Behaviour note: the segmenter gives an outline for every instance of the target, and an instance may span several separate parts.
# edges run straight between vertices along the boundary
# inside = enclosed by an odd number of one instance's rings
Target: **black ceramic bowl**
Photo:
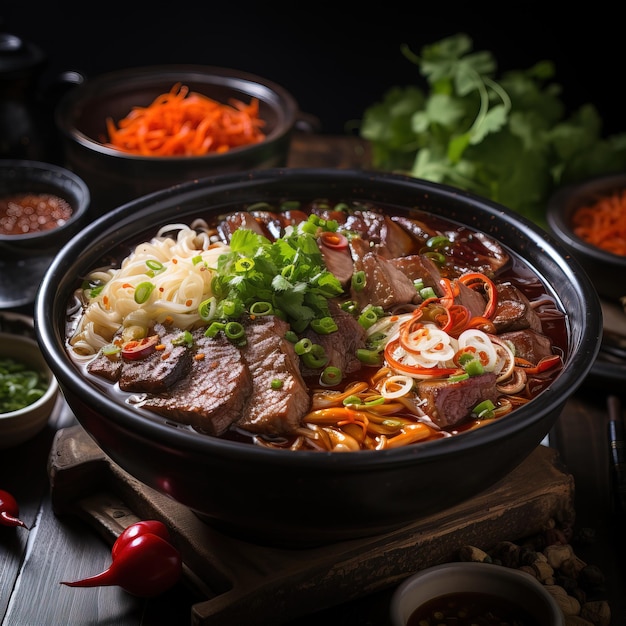
[[[86,430],[112,459],[139,480],[197,511],[204,519],[222,530],[256,541],[288,545],[309,545],[384,533],[463,501],[493,485],[523,461],[549,432],[565,403],[586,376],[597,353],[602,325],[597,296],[588,278],[564,257],[566,253],[541,230],[500,206],[462,191],[408,177],[344,170],[277,169],[211,178],[170,189],[136,200],[102,217],[62,250],[46,274],[35,307],[39,341],[70,406]],[[449,438],[396,449],[342,453],[275,450],[196,434],[162,420],[140,417],[134,409],[105,395],[84,377],[66,351],[67,306],[86,271],[101,265],[111,252],[129,250],[128,243],[155,233],[159,225],[227,212],[247,202],[291,198],[310,199],[322,196],[331,201],[353,199],[387,204],[402,213],[417,207],[489,234],[526,261],[542,279],[567,315],[567,355],[562,372],[543,393],[511,415],[484,427]]]
[[[66,94],[57,107],[55,118],[64,144],[65,164],[84,179],[92,190],[94,213],[101,214],[121,204],[154,191],[166,188],[178,183],[205,177],[257,168],[281,167],[286,164],[291,137],[298,115],[297,102],[284,88],[262,77],[232,69],[197,65],[167,65],[132,68],[89,78]],[[106,119],[110,117],[116,122],[123,118],[136,106],[148,106],[157,96],[169,92],[177,82],[222,103],[227,103],[232,98],[248,103],[255,97],[259,102],[259,117],[265,121],[264,131],[267,136],[262,142],[233,149],[221,154],[212,153],[202,156],[148,157],[126,153],[105,146],[103,142],[106,136]]]
[[[600,296],[616,303],[622,297],[626,297],[626,283],[623,278],[626,271],[626,256],[614,254],[590,243],[575,234],[572,225],[572,217],[580,207],[591,206],[600,199],[608,197],[615,193],[624,193],[626,189],[626,175],[618,174],[589,180],[583,183],[562,188],[553,195],[549,201],[546,218],[551,232],[577,260],[589,276]]]
[[[84,181],[73,172],[53,164],[36,161],[0,159],[0,199],[14,198],[18,194],[41,194],[55,196],[67,202],[71,208],[71,217],[49,230],[34,230],[21,234],[0,232],[0,308],[19,307],[33,302],[40,281],[52,258],[61,247],[75,235],[86,222],[91,198],[89,190]]]

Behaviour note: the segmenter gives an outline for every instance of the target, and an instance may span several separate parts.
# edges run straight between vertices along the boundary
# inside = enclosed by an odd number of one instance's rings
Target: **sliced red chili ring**
[[[154,351],[159,342],[159,335],[153,335],[139,340],[133,340],[126,343],[122,348],[122,357],[128,360],[136,360],[144,358]]]

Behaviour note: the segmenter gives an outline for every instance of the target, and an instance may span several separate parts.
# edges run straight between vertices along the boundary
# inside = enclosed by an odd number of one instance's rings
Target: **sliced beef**
[[[405,256],[414,251],[415,243],[412,237],[397,223],[392,220],[390,216],[373,211],[356,211],[347,218],[345,225],[341,228],[358,233],[363,240],[368,243],[371,250],[388,259]]]
[[[228,214],[218,225],[217,230],[223,243],[229,243],[234,232],[239,229],[251,230],[259,234],[271,239],[271,233],[263,221],[256,218],[251,214],[245,211],[241,211]]]
[[[355,270],[365,272],[365,284],[363,289],[359,291],[351,289],[351,298],[362,308],[368,304],[375,306],[380,306],[386,309],[395,306],[419,301],[419,295],[412,280],[407,276],[390,261],[378,254],[368,251],[363,257],[355,261]]]
[[[274,316],[263,316],[245,322],[247,344],[241,351],[252,376],[252,391],[237,425],[248,432],[281,435],[291,434],[299,427],[301,419],[309,410],[310,400],[307,388],[300,372],[299,358],[296,354],[292,343],[284,337],[289,327],[287,323]],[[278,389],[274,389],[272,382],[279,379],[283,385]]]
[[[361,367],[361,363],[356,355],[357,350],[366,346],[367,333],[362,325],[349,313],[342,310],[335,301],[329,301],[330,312],[338,327],[338,331],[325,335],[321,335],[309,329],[302,335],[309,338],[314,343],[320,344],[324,349],[329,359],[327,365],[338,367],[344,375],[358,371]],[[302,367],[303,377],[319,375],[320,371]]]
[[[404,257],[392,259],[390,262],[413,282],[420,279],[422,280],[425,287],[432,287],[437,295],[441,295],[440,280],[442,276],[436,264],[427,256],[414,254]]]
[[[320,243],[319,245],[326,268],[337,278],[344,288],[350,284],[354,270],[354,263],[349,249],[338,250],[330,248]]]
[[[177,328],[166,327],[162,324],[156,324],[151,334],[159,335],[160,343],[164,346],[164,350],[156,350],[149,354],[146,358],[130,361],[123,360],[123,365],[119,381],[119,386],[123,391],[135,393],[139,392],[160,393],[166,390],[181,378],[186,375],[190,368],[192,360],[192,350],[184,344],[176,346],[172,341],[180,337],[182,331]]]
[[[92,361],[87,364],[87,371],[96,376],[101,377],[112,382],[117,382],[121,374],[124,363],[120,354],[119,353],[112,355],[104,355],[101,350]]]
[[[199,431],[218,436],[226,432],[233,422],[240,418],[244,406],[252,390],[252,381],[250,372],[239,349],[220,332],[215,338],[204,337],[204,329],[194,331],[194,357],[188,375],[181,380],[164,394],[148,396],[141,406],[161,415],[192,426]]]
[[[492,320],[498,333],[512,331],[529,328],[540,332],[542,328],[541,320],[531,305],[527,297],[516,287],[510,283],[502,283],[497,285],[497,296],[498,300],[495,314]]]
[[[455,303],[466,307],[472,316],[482,316],[485,310],[486,301],[482,294],[459,281],[455,281],[455,284],[459,287],[459,292],[455,299]]]
[[[507,332],[498,335],[500,339],[510,341],[515,347],[515,355],[527,360],[536,365],[542,358],[552,355],[553,353],[551,340],[546,335],[531,329]]]
[[[492,373],[486,373],[477,376],[473,376],[463,381],[451,382],[444,380],[426,380],[418,382],[418,391],[420,396],[426,400],[426,404],[421,407],[435,424],[443,428],[454,426],[464,421],[469,415],[474,407],[480,402],[488,399],[495,403],[499,395],[496,386],[496,375]]]

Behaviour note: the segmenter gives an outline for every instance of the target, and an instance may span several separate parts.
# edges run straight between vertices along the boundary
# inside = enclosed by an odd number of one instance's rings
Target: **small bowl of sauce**
[[[564,616],[555,600],[540,582],[525,572],[490,563],[454,562],[427,568],[406,579],[394,592],[391,602],[391,622],[393,626],[469,626],[477,624],[484,626],[564,626]]]
[[[53,164],[35,161],[0,159],[0,308],[17,308],[32,303],[42,277],[56,253],[86,224],[91,200],[90,190],[82,179],[70,170]]]

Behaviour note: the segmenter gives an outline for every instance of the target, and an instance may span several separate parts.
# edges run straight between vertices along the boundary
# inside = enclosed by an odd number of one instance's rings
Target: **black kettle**
[[[82,81],[82,76],[69,72],[58,78],[51,87],[46,88],[42,87],[42,78],[47,62],[47,56],[38,46],[13,34],[0,32],[0,159],[20,159],[58,163],[62,158],[54,122],[54,109],[62,91],[62,87]]]

